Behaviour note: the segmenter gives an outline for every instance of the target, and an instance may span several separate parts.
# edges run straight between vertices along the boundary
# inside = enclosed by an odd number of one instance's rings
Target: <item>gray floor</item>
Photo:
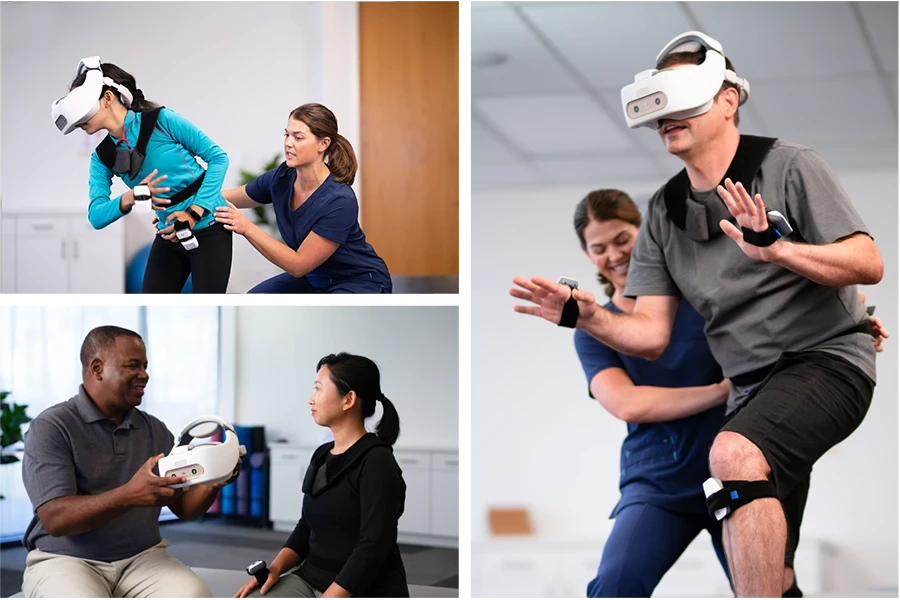
[[[161,529],[162,536],[171,542],[169,552],[188,566],[242,570],[251,563],[261,559],[270,563],[290,534],[223,524],[214,520],[206,522],[171,522],[162,524]],[[401,552],[410,584],[458,588],[458,550],[400,544]],[[0,550],[0,597],[7,597],[20,591],[25,562],[26,550],[20,546]]]

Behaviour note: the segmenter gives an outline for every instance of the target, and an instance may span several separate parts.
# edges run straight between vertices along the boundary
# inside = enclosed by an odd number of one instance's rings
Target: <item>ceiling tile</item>
[[[595,101],[585,94],[568,94],[506,98],[486,98],[473,101],[473,107],[497,130],[520,149],[533,155],[573,154],[582,151],[599,150],[632,149],[632,143],[598,106]]]
[[[473,120],[471,131],[472,163],[487,165],[509,165],[522,162],[522,158],[518,155],[477,120]]]
[[[466,0],[463,9],[467,13],[472,9],[495,8],[501,8],[506,6],[506,0]]]
[[[883,88],[876,76],[859,76],[850,78],[800,79],[758,85],[753,89],[750,102],[774,135],[790,141],[814,146],[818,144],[851,145],[855,143],[881,140],[897,142],[897,121],[891,109]]]
[[[482,190],[523,186],[544,183],[545,181],[535,169],[525,163],[514,165],[492,166],[473,164],[471,179],[473,190]]]
[[[590,2],[559,5],[524,5],[522,10],[535,25],[565,57],[590,83],[594,89],[619,89],[633,82],[636,73],[653,67],[656,54],[669,41],[681,32],[695,29],[677,2]],[[640,35],[635,35],[636,23],[640,28]]]
[[[472,15],[472,96],[477,97],[523,93],[568,92],[579,90],[579,84],[558,66],[556,61],[510,7],[499,7],[495,10],[475,11]],[[505,62],[494,66],[477,66],[479,59],[489,60],[491,56],[505,57]]]
[[[586,191],[607,187],[620,187],[622,182],[644,181],[663,180],[654,163],[645,156],[635,155],[631,156],[608,156],[543,159],[535,160],[533,164],[550,182],[561,184],[584,184]]]
[[[848,3],[842,2],[690,2],[687,6],[697,17],[701,30],[721,42],[727,55],[734,63],[737,73],[750,81],[752,91],[757,79],[776,77],[810,77],[873,72],[875,67],[866,48],[860,29]]]
[[[859,2],[854,4],[859,9],[866,31],[874,46],[877,57],[882,68],[886,70],[897,71],[898,67],[898,4],[894,2]]]

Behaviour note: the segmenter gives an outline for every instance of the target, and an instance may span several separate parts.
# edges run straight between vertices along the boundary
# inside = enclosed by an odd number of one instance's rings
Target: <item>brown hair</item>
[[[640,228],[642,216],[637,205],[625,192],[615,189],[601,189],[589,192],[576,206],[574,217],[574,226],[583,250],[587,252],[587,243],[583,233],[591,220],[602,221],[621,220]],[[612,297],[615,287],[604,277],[598,273],[598,282],[606,285],[605,290],[607,296]]]
[[[701,65],[705,59],[707,50],[704,48],[697,51],[672,53],[664,57],[657,63],[656,68],[658,70],[666,69],[676,65],[687,64]],[[727,81],[723,81],[721,88],[714,98],[715,100],[722,91],[728,88],[734,88],[740,95],[740,88],[736,85]],[[736,127],[739,125],[739,111],[737,108],[734,114],[734,123]],[[734,71],[734,67],[726,56],[725,63],[727,70]]]
[[[148,111],[159,107],[159,105],[144,98],[142,90],[136,86],[136,80],[131,74],[111,63],[103,63],[101,66],[101,71],[104,77],[108,77],[116,83],[125,87],[131,92],[133,99],[131,105],[126,107],[135,112],[139,112]],[[86,79],[87,70],[76,77],[70,85],[70,91],[84,84]],[[121,101],[119,91],[112,87],[104,84],[101,90],[100,99],[108,91],[112,92],[115,97]]]
[[[323,105],[315,103],[307,103],[293,110],[290,114],[290,118],[304,122],[309,128],[312,134],[319,139],[330,138],[331,142],[325,152],[324,157],[328,167],[336,181],[349,185],[353,184],[358,167],[356,156],[351,143],[339,134],[337,120],[333,112]]]

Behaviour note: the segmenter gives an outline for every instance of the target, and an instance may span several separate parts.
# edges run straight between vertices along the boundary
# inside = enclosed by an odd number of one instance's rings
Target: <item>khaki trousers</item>
[[[97,561],[33,550],[27,554],[23,583],[23,593],[24,597],[69,598],[134,598],[153,597],[176,598],[212,598],[211,590],[197,575],[181,562],[170,556],[165,549],[170,543],[163,539],[160,543],[132,557],[112,562]]]

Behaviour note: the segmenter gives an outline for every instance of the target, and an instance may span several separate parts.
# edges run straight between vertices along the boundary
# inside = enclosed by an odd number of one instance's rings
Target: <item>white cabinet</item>
[[[0,291],[14,290],[15,286],[15,219],[5,219],[0,220]]]
[[[458,537],[459,533],[459,516],[458,455],[454,453],[435,453],[431,455],[432,461],[431,486],[431,511],[430,532],[434,535]]]
[[[93,230],[84,215],[56,216],[49,217],[16,215],[3,217],[3,270],[2,293],[124,293],[125,264],[124,255],[124,239],[121,224],[117,223],[98,231]]]
[[[293,531],[301,515],[302,507],[302,484],[313,450],[308,448],[282,448],[270,448],[270,518],[273,522],[273,528],[278,531]]]
[[[430,458],[428,453],[395,451],[395,458],[403,473],[403,478],[407,486],[404,510],[398,524],[398,532],[426,535],[430,534],[430,483],[431,479]]]

